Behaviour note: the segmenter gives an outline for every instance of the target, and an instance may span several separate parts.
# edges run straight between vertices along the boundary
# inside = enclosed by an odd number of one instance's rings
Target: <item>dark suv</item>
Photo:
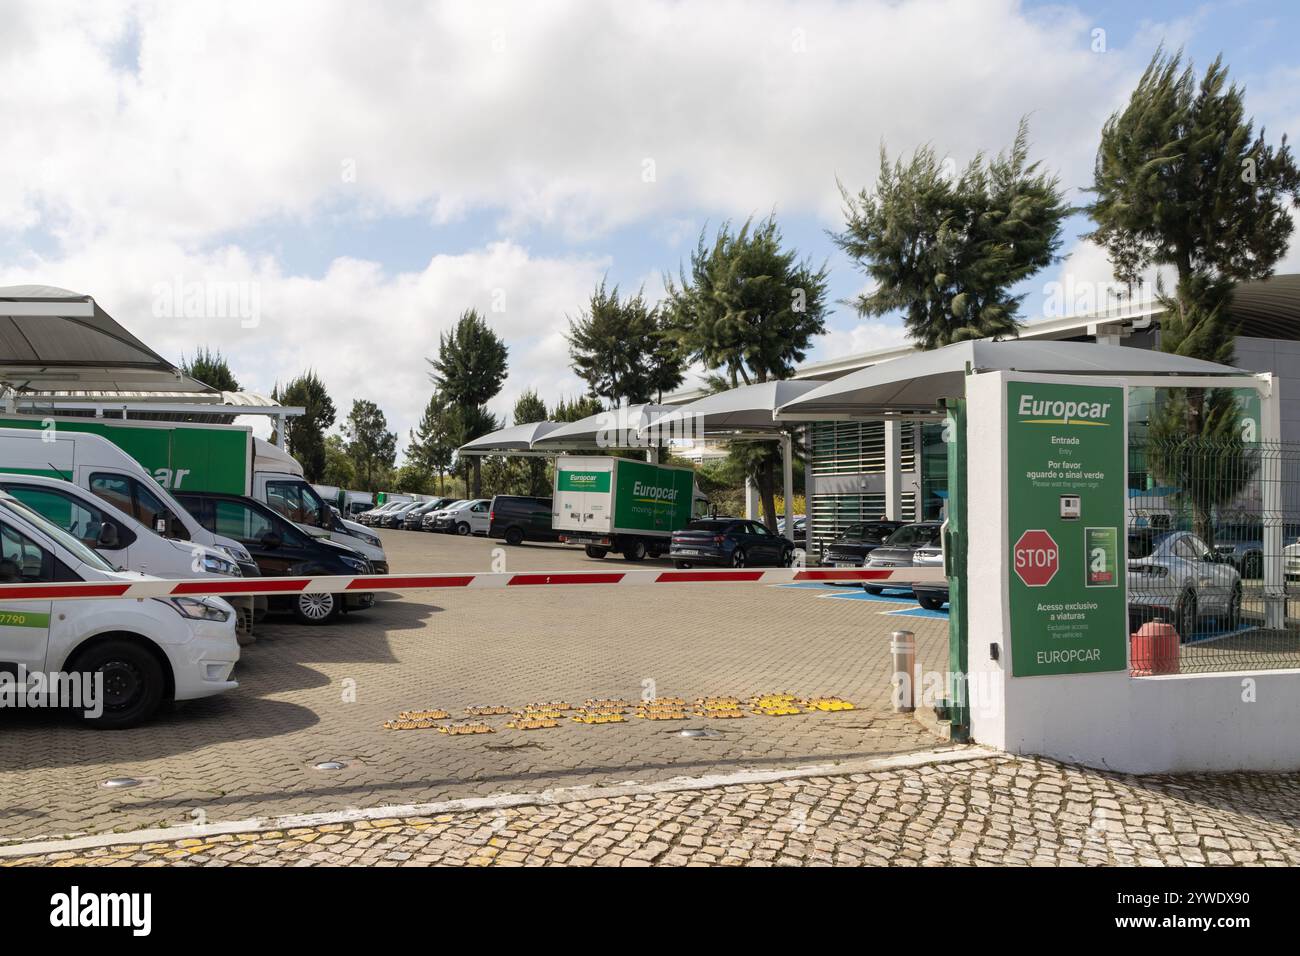
[[[552,499],[540,497],[497,495],[491,501],[489,516],[489,537],[504,539],[507,544],[517,545],[526,540],[541,541],[558,541],[560,535],[552,529]]]
[[[878,547],[895,531],[902,526],[903,522],[884,519],[878,519],[852,524],[845,528],[826,548],[822,560],[823,565],[838,567],[862,567],[869,552]]]
[[[269,507],[251,498],[229,494],[185,492],[174,494],[178,501],[209,531],[235,539],[248,548],[263,577],[344,575],[349,576],[374,573],[372,567],[362,555],[344,545],[323,537],[313,536]],[[328,623],[343,611],[368,608],[375,602],[373,593],[350,593],[343,594],[319,593],[269,596],[270,610],[291,611],[300,623],[315,625]]]
[[[701,565],[721,565],[733,567],[772,566],[784,567],[791,565],[794,547],[785,537],[774,534],[759,521],[733,518],[705,518],[692,521],[683,529],[672,534],[670,555],[676,567],[680,569]]]

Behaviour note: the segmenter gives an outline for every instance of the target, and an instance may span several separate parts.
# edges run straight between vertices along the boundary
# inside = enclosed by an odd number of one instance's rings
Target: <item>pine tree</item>
[[[1022,120],[1011,149],[990,161],[978,154],[960,174],[928,145],[917,150],[907,164],[900,158],[891,163],[882,145],[878,180],[874,191],[861,190],[855,197],[841,187],[846,206],[846,229],[833,240],[871,278],[874,288],[856,298],[856,308],[864,316],[880,316],[901,310],[908,336],[923,350],[971,339],[1015,336],[1020,326],[1017,315],[1022,298],[1009,290],[1054,261],[1061,244],[1061,223],[1070,213],[1057,179],[1029,160],[1028,124]]]
[[[1176,280],[1171,293],[1161,278],[1156,287],[1163,309],[1159,347],[1167,352],[1231,365],[1236,329],[1230,305],[1235,282],[1266,278],[1286,252],[1293,227],[1289,211],[1300,204],[1300,174],[1285,138],[1273,148],[1245,113],[1243,90],[1228,81],[1228,70],[1217,57],[1197,84],[1191,65],[1158,48],[1125,107],[1106,121],[1096,159],[1092,191],[1097,198],[1087,209],[1098,226],[1090,237],[1106,248],[1118,279],[1132,283],[1150,266],[1172,268]],[[1174,390],[1152,421],[1151,470],[1191,498],[1196,532],[1213,545],[1213,507],[1231,501],[1240,491],[1241,477],[1254,473],[1235,427],[1234,398],[1214,390]],[[1206,458],[1237,463],[1233,468],[1190,468]]]
[[[782,249],[782,238],[774,216],[758,222],[747,221],[737,233],[724,223],[710,245],[702,232],[688,270],[681,270],[678,284],[667,278],[666,327],[683,355],[723,374],[715,377],[717,384],[733,387],[788,378],[805,355],[813,337],[825,331],[826,266],[817,269],[798,259],[796,251]],[[778,454],[773,442],[763,442],[745,451],[745,466],[758,485],[769,529],[776,530],[775,491]]]
[[[308,370],[288,384],[278,400],[284,405],[304,407],[304,415],[287,419],[286,438],[288,449],[302,465],[306,479],[311,482],[321,482],[325,469],[325,433],[336,421],[336,409],[322,382],[313,370]]]
[[[569,319],[568,340],[575,373],[587,383],[592,394],[605,398],[612,406],[658,401],[664,391],[677,387],[682,381],[682,359],[670,336],[665,333],[663,320],[657,308],[647,305],[642,289],[634,296],[620,300],[618,287],[608,290],[604,279],[592,293],[587,310],[576,319]]]
[[[361,490],[376,492],[390,479],[396,456],[397,435],[387,429],[387,419],[375,403],[362,399],[353,400],[352,408],[344,424],[344,431],[347,438],[347,451],[356,471],[356,478]]]
[[[431,396],[420,421],[412,435],[407,454],[408,460],[418,460],[430,475],[436,475],[440,494],[445,487],[444,479],[451,466],[456,446],[451,429],[453,425],[448,402],[442,392],[436,391]]]
[[[182,354],[181,369],[183,374],[219,391],[239,392],[241,388],[225,358],[219,351],[211,350],[205,346],[198,349],[192,360],[187,360]]]
[[[473,309],[462,313],[451,332],[440,335],[439,353],[436,358],[428,360],[432,368],[430,377],[436,387],[458,411],[461,445],[494,429],[469,433],[486,421],[496,421],[482,407],[500,391],[506,377],[508,353],[506,345]],[[481,492],[481,473],[476,456],[473,465],[473,496],[478,497]]]

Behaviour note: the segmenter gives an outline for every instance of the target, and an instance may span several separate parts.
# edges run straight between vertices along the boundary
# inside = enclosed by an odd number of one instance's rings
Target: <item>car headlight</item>
[[[165,599],[156,599],[170,606],[184,617],[195,620],[201,620],[225,622],[230,619],[231,613],[225,608],[207,599],[192,597],[177,597]]]
[[[242,572],[238,564],[224,559],[215,555],[206,555],[203,564],[205,572],[215,574],[242,577]]]
[[[365,574],[369,572],[369,567],[367,563],[364,559],[345,556],[339,558],[344,565],[356,572]]]
[[[220,550],[231,556],[237,562],[252,563],[253,559],[250,553],[240,545],[236,544],[230,545],[219,545],[215,546]]]
[[[363,533],[355,533],[356,537],[371,547],[382,548],[382,543],[378,537]]]

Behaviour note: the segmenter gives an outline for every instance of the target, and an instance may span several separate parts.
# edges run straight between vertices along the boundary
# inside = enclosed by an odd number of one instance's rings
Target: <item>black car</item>
[[[421,506],[422,502],[418,501],[411,501],[403,504],[379,516],[378,525],[383,528],[402,528],[404,519],[407,514]]]
[[[784,537],[774,534],[762,523],[754,520],[731,518],[708,518],[694,520],[683,529],[672,534],[670,556],[677,568],[681,569],[701,565],[719,565],[732,567],[771,566],[785,567],[790,565],[793,557],[793,545]]]
[[[942,522],[932,521],[905,524],[892,533],[881,546],[869,552],[864,567],[872,568],[910,567],[916,564],[931,564],[930,555],[933,550],[942,548]],[[863,583],[864,590],[873,594],[881,594],[886,586]]]
[[[507,544],[517,545],[526,540],[541,541],[558,541],[559,535],[552,527],[552,499],[542,497],[498,495],[492,499],[489,514],[489,537],[504,539]]]
[[[248,548],[263,577],[342,575],[373,574],[372,566],[361,554],[337,542],[310,534],[269,507],[251,498],[230,494],[185,492],[174,495],[203,527],[214,533],[235,539]],[[374,594],[350,592],[346,594],[320,593],[270,596],[270,610],[291,611],[300,623],[316,625],[327,623],[344,610],[364,609],[373,605]]]
[[[823,564],[835,567],[863,567],[867,553],[883,544],[890,535],[903,525],[903,522],[885,519],[878,519],[854,524],[849,526],[826,547],[822,560]]]

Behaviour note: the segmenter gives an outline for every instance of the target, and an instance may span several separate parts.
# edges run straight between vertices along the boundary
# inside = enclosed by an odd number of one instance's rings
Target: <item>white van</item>
[[[487,535],[490,527],[490,499],[469,499],[457,502],[444,509],[434,512],[433,526],[434,530],[461,535]]]
[[[106,728],[128,728],[149,719],[166,700],[180,701],[211,696],[239,686],[230,676],[240,655],[233,607],[219,597],[188,597],[165,599],[6,600],[0,589],[0,671],[6,672],[11,689],[34,675],[84,674],[103,690],[95,708],[81,711],[91,725]],[[152,578],[132,572],[119,572],[94,551],[10,495],[0,492],[0,585],[87,581],[131,583]]]
[[[204,546],[226,554],[236,562],[245,576],[257,575],[256,564],[246,547],[231,538],[215,535],[204,528],[134,459],[108,439],[90,433],[65,430],[51,432],[19,428],[0,428],[0,467],[9,473],[50,477],[64,480],[92,493],[165,538]],[[246,609],[251,619],[255,602],[248,599],[237,599],[239,606]]]

